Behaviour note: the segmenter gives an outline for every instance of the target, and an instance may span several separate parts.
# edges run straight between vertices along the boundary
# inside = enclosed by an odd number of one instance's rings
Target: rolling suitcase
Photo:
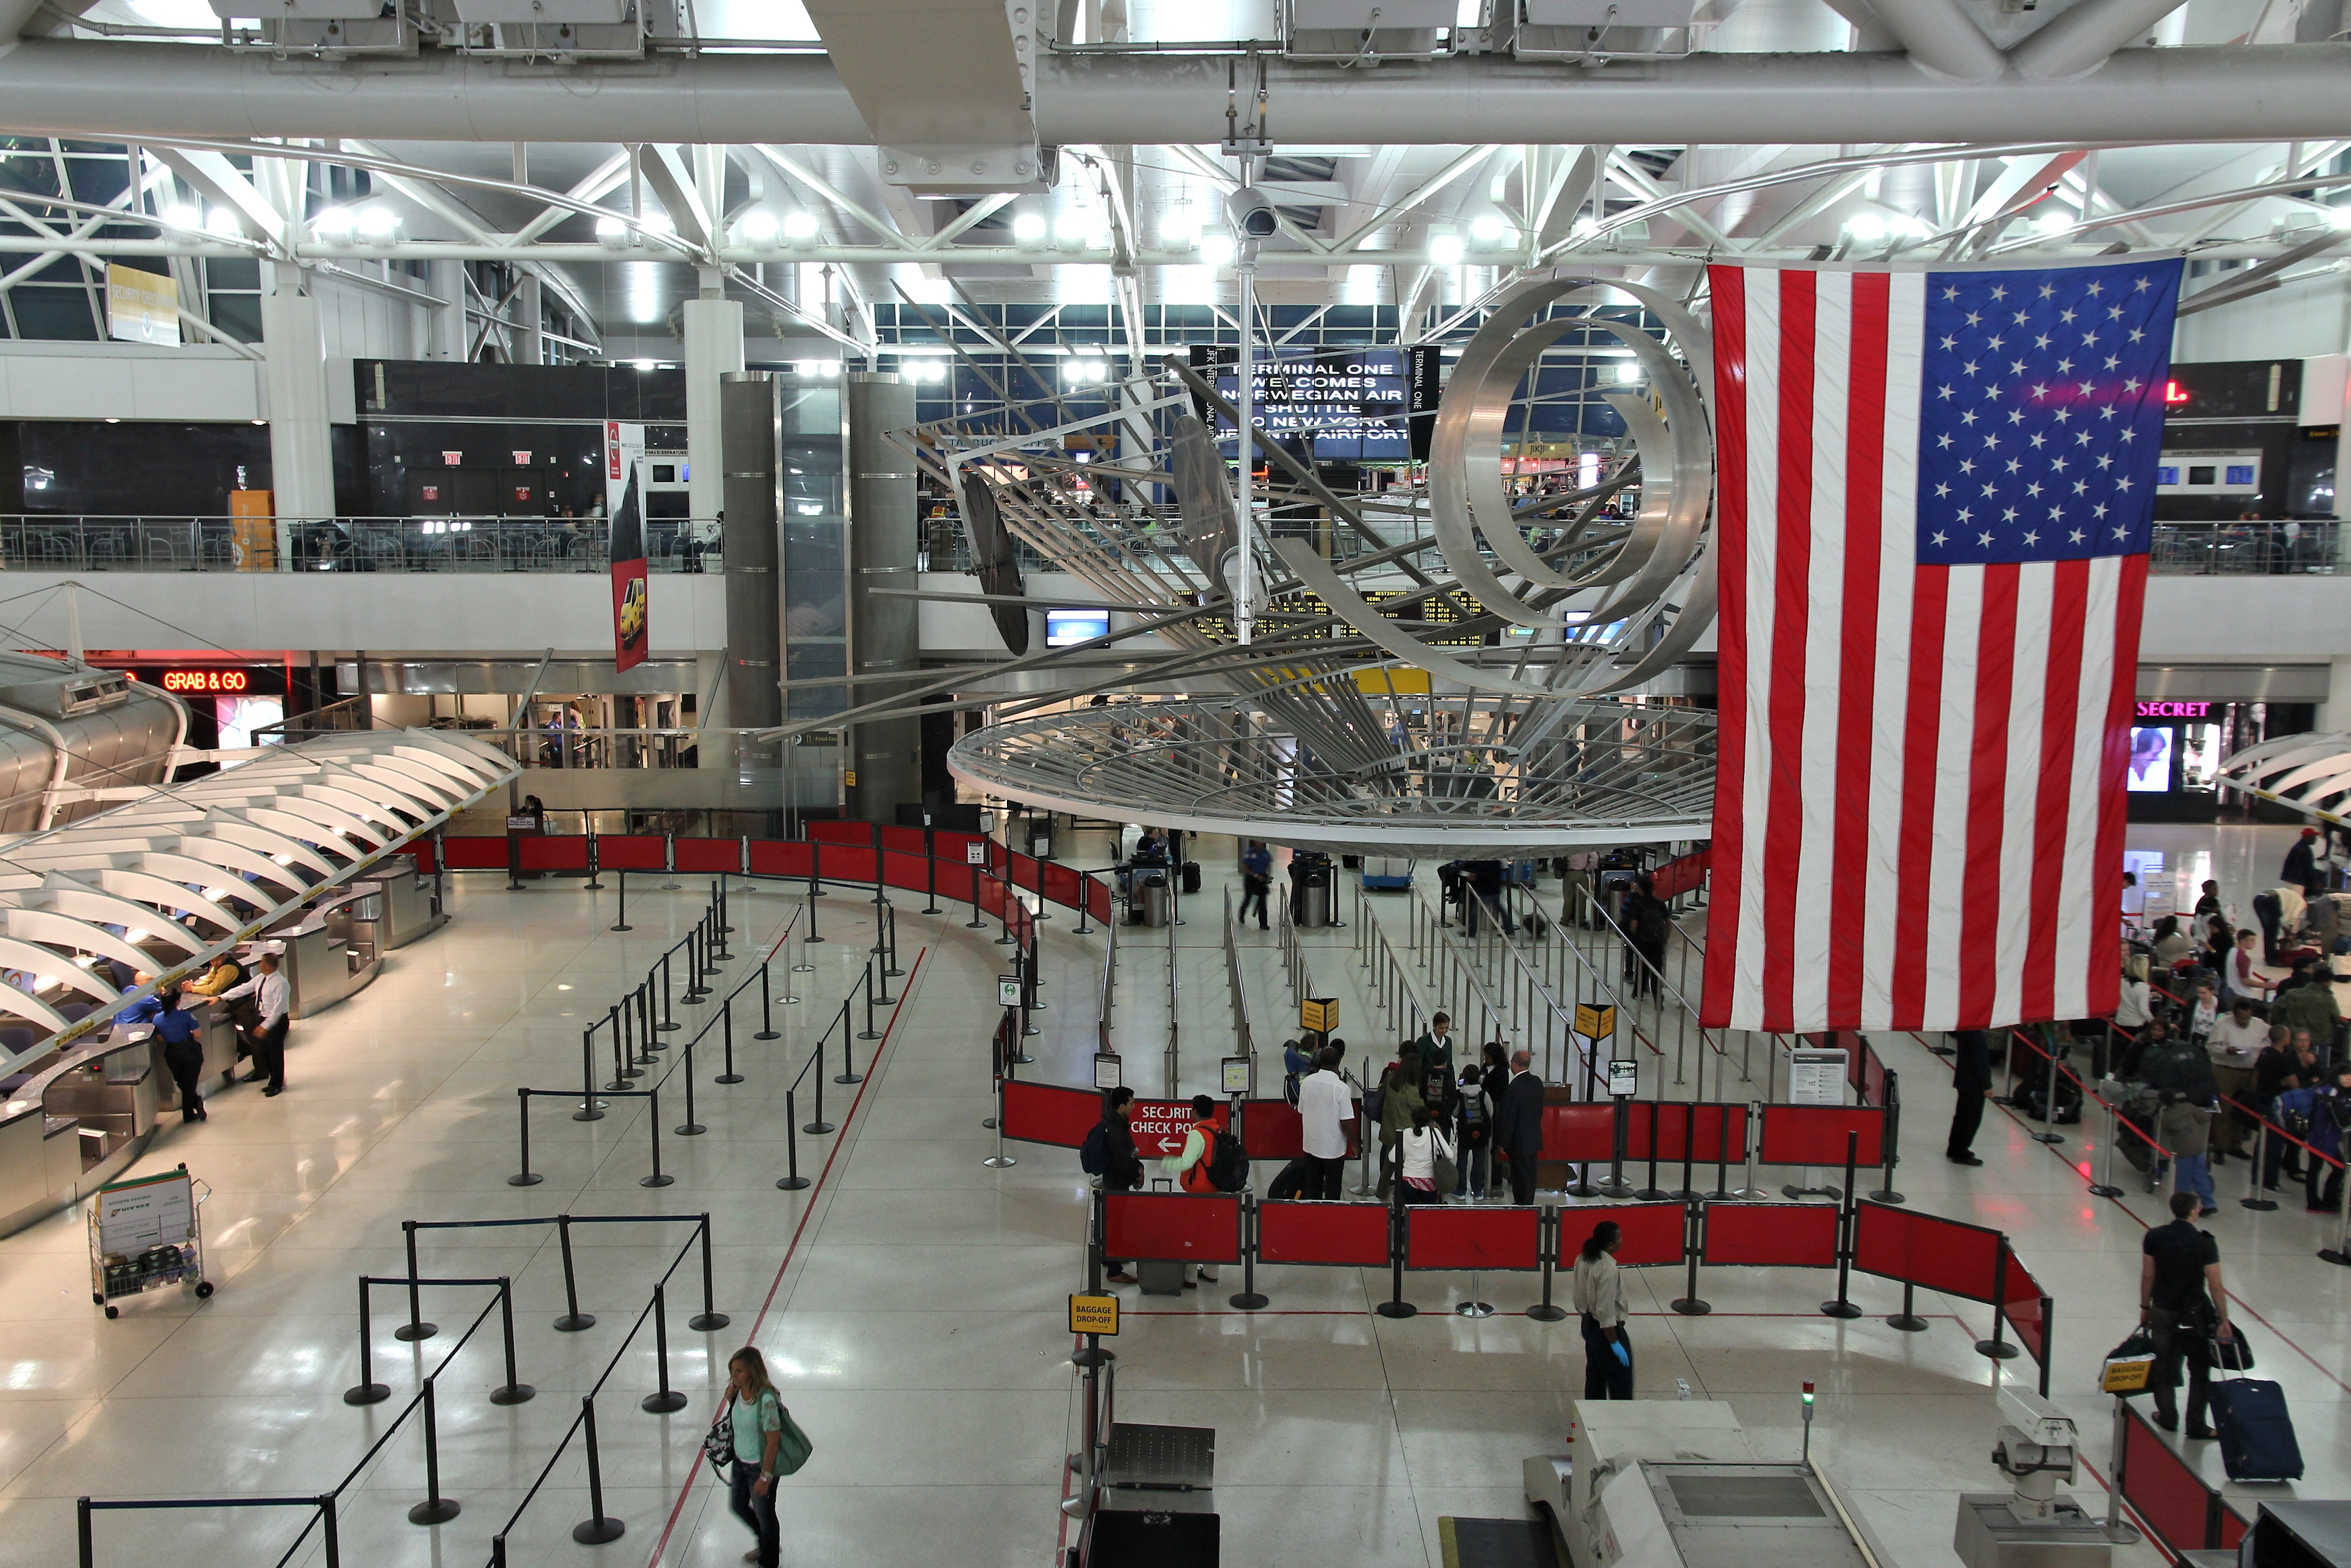
[[[1182,867],[1181,881],[1183,893],[1187,895],[1197,894],[1201,890],[1203,874],[1198,862],[1187,862]]]
[[[2227,1476],[2234,1481],[2274,1481],[2300,1479],[2304,1468],[2282,1388],[2276,1382],[2247,1378],[2215,1379],[2210,1385],[2210,1408]]]
[[[1275,1178],[1265,1195],[1267,1199],[1274,1201],[1298,1199],[1303,1192],[1308,1174],[1307,1161],[1302,1156],[1289,1163]]]

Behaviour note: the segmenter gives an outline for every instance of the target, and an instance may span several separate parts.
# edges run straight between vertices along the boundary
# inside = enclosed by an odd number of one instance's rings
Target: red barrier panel
[[[1694,892],[1705,884],[1708,867],[1708,851],[1699,851],[1660,865],[1652,873],[1654,891],[1658,898],[1671,898],[1684,893]]]
[[[1685,1144],[1691,1145],[1689,1157],[1697,1164],[1740,1164],[1746,1156],[1748,1105],[1703,1103],[1693,1106],[1683,1103],[1628,1101],[1626,1161],[1649,1159],[1653,1123],[1659,1162],[1679,1162],[1684,1158]]]
[[[1245,1152],[1251,1160],[1292,1160],[1302,1156],[1302,1124],[1298,1109],[1280,1098],[1244,1100],[1240,1135]],[[1351,1134],[1347,1154],[1352,1158],[1359,1152],[1355,1138]],[[1360,1104],[1354,1109],[1360,1125]]]
[[[817,848],[820,878],[870,883],[876,878],[874,852],[869,844],[849,846],[820,841]]]
[[[1614,1112],[1612,1104],[1551,1104],[1542,1107],[1541,1159],[1547,1161],[1606,1161],[1613,1155]]]
[[[1856,1166],[1865,1167],[1882,1165],[1885,1113],[1882,1108],[1792,1105],[1774,1103],[1764,1106],[1758,1157],[1760,1163],[1840,1167],[1846,1160],[1848,1132],[1859,1132]]]
[[[1113,900],[1110,887],[1104,881],[1096,880],[1087,883],[1088,911],[1094,919],[1106,923],[1113,919]]]
[[[924,831],[920,828],[886,825],[881,829],[881,842],[884,851],[924,855],[925,848]]]
[[[413,856],[419,872],[429,873],[435,869],[434,852],[431,839],[421,837],[412,841],[396,852]]]
[[[1074,869],[1056,862],[1047,862],[1040,868],[1040,891],[1042,898],[1074,910],[1082,895],[1081,874]]]
[[[938,897],[958,903],[970,903],[977,869],[944,857],[937,865]]]
[[[1102,1096],[1097,1092],[1008,1079],[1002,1086],[1001,1130],[1005,1138],[1072,1148],[1080,1146],[1102,1116]]]
[[[1623,1205],[1562,1207],[1560,1212],[1557,1262],[1561,1268],[1571,1268],[1593,1226],[1604,1219],[1618,1223],[1624,1235],[1615,1258],[1620,1267],[1638,1267],[1683,1263],[1685,1257],[1686,1209],[1677,1203],[1637,1203]]]
[[[1165,1193],[1114,1193],[1106,1198],[1105,1256],[1123,1260],[1176,1260],[1205,1263],[1239,1262],[1241,1256],[1240,1235],[1241,1200],[1236,1196]]]
[[[1991,1301],[2002,1238],[1997,1231],[1865,1199],[1857,1207],[1854,1267],[1858,1270],[1981,1301]]]
[[[2037,1364],[2046,1367],[2049,1361],[2046,1324],[2043,1304],[2049,1296],[2011,1247],[2001,1282],[2007,1317],[2026,1351]]]
[[[2167,1555],[2204,1549],[2210,1521],[2210,1490],[2197,1470],[2184,1462],[2135,1408],[2126,1421],[2120,1479],[2124,1499],[2168,1551]]]
[[[589,862],[589,840],[583,835],[525,835],[519,841],[519,862],[523,870],[587,873]]]
[[[1708,1204],[1703,1217],[1701,1261],[1708,1265],[1781,1266],[1834,1268],[1839,1210],[1828,1205],[1745,1203]]]
[[[1008,851],[1002,854],[998,873],[1014,887],[1023,891],[1035,892],[1039,890],[1039,862],[1031,855]]]
[[[673,841],[674,870],[680,873],[739,873],[742,868],[742,853],[740,841],[733,839],[676,837]]]
[[[1531,1207],[1415,1205],[1405,1207],[1405,1267],[1416,1270],[1535,1270],[1541,1268],[1539,1212]]]
[[[918,852],[911,854],[885,848],[883,857],[884,880],[888,886],[915,892],[924,892],[928,888],[929,868],[927,860]]]
[[[664,870],[665,865],[665,843],[661,834],[643,835],[599,835],[595,841],[598,863],[601,870]]]
[[[749,847],[750,872],[760,875],[805,878],[810,870],[813,852],[810,844],[801,841],[753,841]]]
[[[1260,1202],[1258,1208],[1258,1260],[1261,1263],[1383,1267],[1389,1263],[1389,1211],[1386,1205],[1369,1202],[1283,1201]]]
[[[445,836],[443,844],[448,870],[507,869],[507,842],[505,837]]]
[[[872,825],[860,821],[811,821],[807,824],[808,836],[812,841],[821,844],[851,844],[871,847],[872,836]]]

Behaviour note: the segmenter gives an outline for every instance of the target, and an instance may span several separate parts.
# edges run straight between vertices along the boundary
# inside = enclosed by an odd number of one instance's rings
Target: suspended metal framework
[[[2315,821],[2351,830],[2351,733],[2299,734],[2265,742],[2235,754],[2221,764],[2214,780],[2217,787],[2294,810]]]
[[[1704,837],[1709,816],[1715,768],[1715,716],[1703,710],[1564,698],[1540,702],[1478,696],[1418,704],[1381,700],[1373,706],[1389,733],[1352,737],[1364,743],[1337,759],[1240,702],[1124,702],[993,726],[957,744],[950,766],[967,782],[1037,807],[1243,837],[1275,837],[1293,846],[1415,858],[1544,854],[1559,848]],[[1365,763],[1356,756],[1375,749],[1386,755]]]
[[[517,777],[514,762],[494,748],[447,731],[355,731],[292,746],[186,784],[127,788],[109,792],[125,803],[57,829],[0,839],[0,1011],[23,1021],[0,1032],[0,1074],[76,1038],[102,1031],[116,1011],[271,927],[327,888],[363,875],[409,841]],[[149,984],[115,984],[114,965],[154,977]]]
[[[1427,487],[1374,497],[1333,494],[1301,459],[1255,431],[1256,457],[1268,465],[1270,538],[1238,539],[1228,469],[1194,404],[1230,429],[1236,410],[1185,361],[1164,362],[1175,390],[1132,387],[1112,415],[1056,423],[1042,408],[1016,406],[915,427],[902,444],[946,485],[985,483],[998,525],[1136,621],[1085,644],[1025,655],[1004,668],[1065,674],[1051,695],[997,707],[1000,724],[957,745],[949,766],[990,791],[1061,810],[1122,809],[1150,821],[1244,832],[1279,816],[1282,838],[1401,852],[1702,836],[1707,826],[1715,733],[1711,715],[1591,699],[1654,683],[1712,622],[1713,578],[1706,529],[1712,497],[1706,336],[1673,302],[1637,287],[1585,277],[1531,284],[1504,298],[1468,349],[1437,411]],[[1553,342],[1599,329],[1631,349],[1641,378],[1612,394],[1628,432],[1595,483],[1513,497],[1501,481],[1501,446],[1523,384]],[[1239,549],[1251,547],[1267,598],[1253,643],[1238,644],[1230,620]],[[1043,711],[1134,687],[1234,695],[1203,703]],[[1118,457],[1081,463],[1069,439],[1093,426],[1116,430]],[[919,707],[925,690],[867,705],[873,715]]]

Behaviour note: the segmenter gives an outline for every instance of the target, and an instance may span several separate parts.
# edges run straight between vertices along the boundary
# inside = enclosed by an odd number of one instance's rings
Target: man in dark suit
[[[1962,1166],[1982,1166],[1984,1160],[1973,1154],[1971,1145],[1981,1124],[1985,1099],[1992,1088],[1987,1032],[1980,1030],[1959,1030],[1953,1033],[1956,1105],[1947,1142],[1947,1159]]]
[[[1541,1120],[1544,1084],[1531,1070],[1531,1054],[1522,1049],[1510,1057],[1510,1077],[1503,1092],[1493,1132],[1493,1145],[1506,1158],[1514,1203],[1531,1207],[1537,1191],[1537,1167],[1542,1141]]]

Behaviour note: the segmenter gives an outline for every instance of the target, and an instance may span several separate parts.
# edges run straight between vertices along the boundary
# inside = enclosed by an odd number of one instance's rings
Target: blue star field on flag
[[[2149,547],[2157,462],[2161,445],[2172,318],[2182,264],[2177,258],[2129,265],[1930,273],[1927,293],[1917,503],[1918,562],[1924,566],[2050,561],[2146,552]]]

